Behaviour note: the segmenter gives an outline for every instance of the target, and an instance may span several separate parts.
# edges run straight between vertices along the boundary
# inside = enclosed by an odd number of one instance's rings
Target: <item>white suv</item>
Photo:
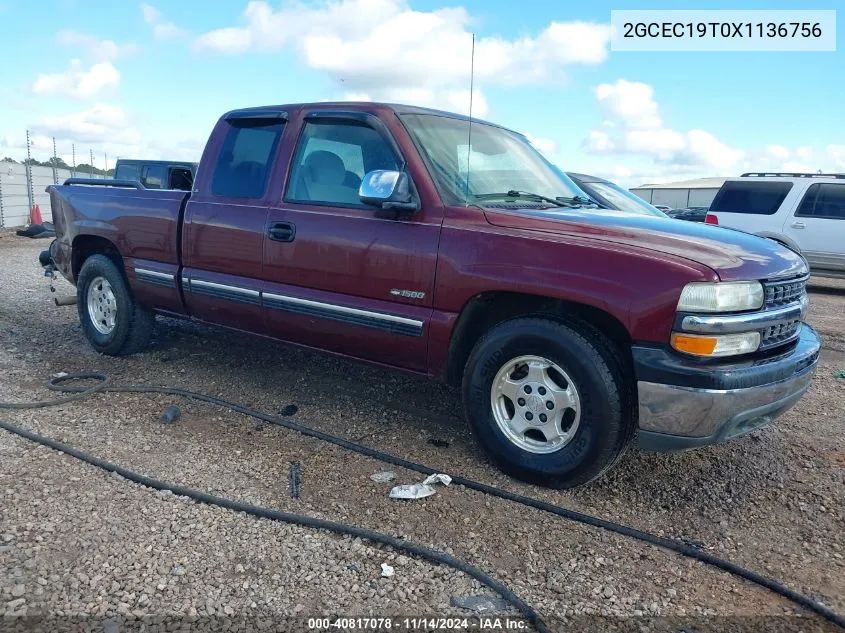
[[[741,177],[726,180],[711,204],[705,222],[772,238],[801,253],[807,260],[813,274],[845,278],[845,174],[759,173],[746,173]]]

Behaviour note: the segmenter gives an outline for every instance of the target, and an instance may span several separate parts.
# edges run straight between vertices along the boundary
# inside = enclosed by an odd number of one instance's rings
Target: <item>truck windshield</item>
[[[523,191],[553,199],[560,198],[586,197],[573,181],[552,166],[524,137],[499,127],[473,121],[471,133],[471,149],[468,144],[469,125],[467,120],[432,114],[405,114],[401,117],[428,163],[441,195],[451,204],[478,203],[481,199],[490,200],[494,194]],[[516,201],[513,206],[522,206],[526,201]]]
[[[618,210],[643,215],[652,215],[658,217],[668,217],[661,211],[636,195],[624,189],[615,183],[594,181],[596,182],[583,182],[583,188],[589,193],[605,199],[612,207]]]

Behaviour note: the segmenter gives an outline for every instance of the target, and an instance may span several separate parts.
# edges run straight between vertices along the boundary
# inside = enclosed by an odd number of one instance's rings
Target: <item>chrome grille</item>
[[[767,308],[778,307],[801,300],[802,297],[806,296],[806,289],[807,277],[802,278],[778,282],[769,282],[765,284],[765,305]]]
[[[800,320],[796,320],[781,324],[768,327],[761,331],[761,342],[760,349],[770,348],[789,341],[797,335],[800,324]]]
[[[788,280],[768,282],[764,284],[765,296],[765,309],[777,308],[804,300],[807,296],[806,287],[808,276]],[[793,340],[797,335],[800,327],[801,321],[798,319],[766,328],[761,331],[761,342],[760,349],[769,349]]]

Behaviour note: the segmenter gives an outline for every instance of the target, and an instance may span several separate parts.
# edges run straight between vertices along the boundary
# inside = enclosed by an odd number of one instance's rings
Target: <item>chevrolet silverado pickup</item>
[[[522,135],[492,124],[423,108],[372,103],[319,103],[243,109],[223,114],[205,146],[192,192],[150,190],[131,180],[79,181],[48,187],[58,236],[40,260],[76,285],[78,312],[88,342],[102,354],[119,355],[141,351],[150,339],[155,314],[192,319],[443,380],[460,388],[465,415],[482,447],[507,474],[546,485],[567,488],[588,482],[613,465],[635,438],[644,450],[675,450],[717,443],[763,427],[797,402],[809,387],[820,349],[816,333],[805,324],[807,264],[802,256],[774,241],[720,228],[598,208],[572,180],[542,157]]]

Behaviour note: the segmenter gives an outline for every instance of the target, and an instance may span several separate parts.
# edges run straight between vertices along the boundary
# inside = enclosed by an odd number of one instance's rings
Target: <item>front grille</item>
[[[807,277],[795,279],[779,282],[769,282],[765,284],[765,305],[767,308],[780,307],[801,300],[806,294]]]
[[[794,320],[783,324],[768,327],[761,331],[761,342],[760,349],[767,349],[789,341],[797,335],[800,324],[800,320]]]
[[[808,276],[788,280],[768,282],[764,284],[765,296],[765,309],[777,308],[805,300],[806,296],[806,287]],[[768,327],[761,331],[761,341],[760,350],[769,349],[789,342],[795,339],[798,334],[801,322],[797,319],[781,324]]]

